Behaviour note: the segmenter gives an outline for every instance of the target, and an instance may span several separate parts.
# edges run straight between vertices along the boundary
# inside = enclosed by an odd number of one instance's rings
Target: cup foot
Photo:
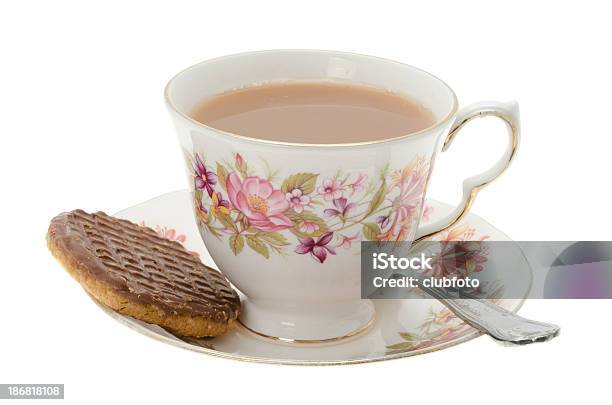
[[[335,342],[352,337],[365,331],[373,325],[376,315],[373,303],[369,300],[359,300],[341,303],[313,304],[304,304],[304,308],[294,305],[284,308],[274,304],[246,299],[243,303],[241,315],[239,319],[240,324],[256,335],[279,342],[292,343],[324,343]]]

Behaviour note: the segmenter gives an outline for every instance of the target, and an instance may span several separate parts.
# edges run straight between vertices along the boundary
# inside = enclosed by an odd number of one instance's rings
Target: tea
[[[435,121],[432,113],[418,102],[408,97],[370,86],[321,81],[309,82],[294,81],[273,83],[248,87],[226,92],[205,100],[192,111],[191,117],[202,123],[222,131],[265,140],[312,144],[330,144],[367,142],[398,137],[423,130],[433,125]]]

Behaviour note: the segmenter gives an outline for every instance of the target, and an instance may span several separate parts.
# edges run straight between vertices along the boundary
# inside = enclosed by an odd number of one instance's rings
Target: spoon
[[[438,300],[457,316],[471,326],[501,342],[513,345],[522,345],[550,340],[559,335],[560,327],[554,324],[531,320],[520,316],[484,299],[474,298],[455,298],[444,289],[435,287],[425,287],[420,281],[419,288]]]

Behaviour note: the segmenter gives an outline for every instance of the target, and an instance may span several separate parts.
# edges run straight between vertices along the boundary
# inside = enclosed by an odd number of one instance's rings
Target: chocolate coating
[[[139,303],[155,305],[168,314],[179,314],[205,317],[218,322],[226,322],[237,318],[240,307],[240,299],[223,275],[217,271],[202,264],[197,257],[191,254],[179,243],[161,237],[152,229],[110,216],[102,212],[90,214],[81,210],[75,210],[70,212],[60,214],[52,220],[49,229],[49,237],[67,254],[71,255],[82,269],[106,284],[116,292],[127,299]]]

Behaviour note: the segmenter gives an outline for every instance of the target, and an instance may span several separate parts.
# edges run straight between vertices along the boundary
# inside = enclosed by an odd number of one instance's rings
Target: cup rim
[[[264,50],[235,53],[205,60],[192,65],[176,73],[167,83],[164,90],[164,99],[169,110],[194,125],[219,134],[245,141],[268,145],[297,147],[326,148],[351,147],[384,144],[424,135],[442,127],[454,116],[458,109],[458,99],[453,89],[444,81],[438,77],[418,67],[390,59],[360,53],[317,49],[270,49]],[[288,53],[290,52],[307,52],[337,55],[356,56],[376,60],[409,68],[415,70],[436,80],[449,91],[452,97],[452,106],[447,115],[437,121],[432,125],[422,130],[390,138],[379,139],[371,141],[339,143],[303,143],[284,141],[276,141],[257,138],[221,130],[195,120],[175,106],[169,94],[171,87],[176,80],[185,73],[202,65],[213,62],[217,62],[234,57],[269,53]]]

